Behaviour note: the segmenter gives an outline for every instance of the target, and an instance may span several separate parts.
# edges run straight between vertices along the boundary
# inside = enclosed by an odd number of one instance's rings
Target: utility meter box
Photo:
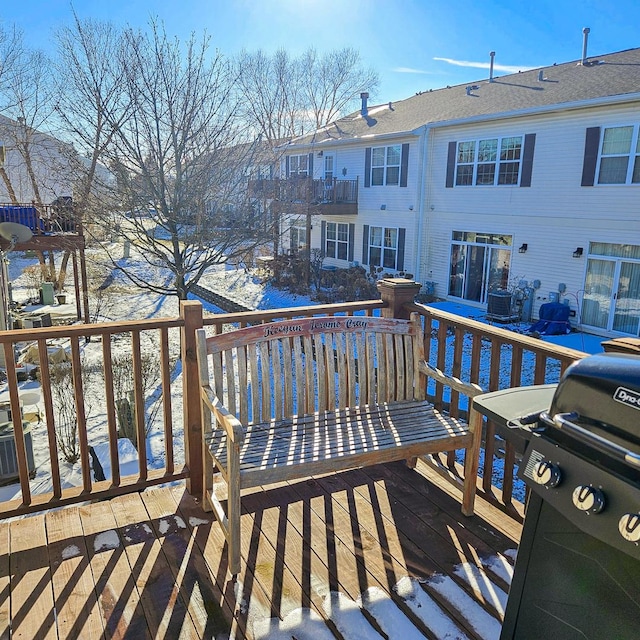
[[[47,282],[43,282],[40,289],[41,295],[41,303],[44,305],[54,305],[54,288],[53,283]]]

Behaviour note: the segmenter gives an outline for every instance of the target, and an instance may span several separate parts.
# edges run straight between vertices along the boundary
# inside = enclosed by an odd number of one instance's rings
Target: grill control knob
[[[620,518],[619,525],[619,530],[621,535],[625,540],[636,543],[640,542],[640,513],[627,513]]]
[[[605,498],[603,492],[592,486],[581,485],[575,488],[573,492],[572,498],[574,506],[579,510],[596,514],[601,512],[605,505]]]
[[[543,459],[536,463],[533,469],[533,479],[536,483],[544,486],[550,488],[556,487],[561,481],[562,477],[561,472],[559,467],[548,460]]]

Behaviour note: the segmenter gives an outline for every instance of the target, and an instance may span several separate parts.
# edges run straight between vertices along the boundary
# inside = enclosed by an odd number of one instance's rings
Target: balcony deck
[[[478,495],[475,517],[461,516],[458,489],[421,461],[415,471],[397,463],[280,485],[243,494],[243,571],[234,582],[226,574],[225,540],[218,525],[181,486],[155,489],[0,523],[0,637],[57,638],[213,638],[226,632],[237,638],[279,638],[287,625],[298,623],[296,637],[376,637],[390,625],[404,637],[442,637],[442,626],[429,630],[425,622],[458,625],[455,637],[477,639],[496,638],[509,577],[509,566],[520,535],[520,525]],[[439,619],[427,609],[436,601],[447,618]],[[360,596],[368,611],[354,608]]]

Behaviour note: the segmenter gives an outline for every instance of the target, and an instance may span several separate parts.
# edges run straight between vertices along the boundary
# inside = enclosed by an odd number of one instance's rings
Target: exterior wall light
[[[345,166],[342,170],[342,175],[345,176],[347,175],[347,169]]]
[[[573,257],[576,258],[580,258],[583,254],[583,247],[577,247],[575,251],[573,253]]]
[[[528,249],[528,245],[527,243],[523,243],[518,249],[519,253],[526,253],[526,252]]]

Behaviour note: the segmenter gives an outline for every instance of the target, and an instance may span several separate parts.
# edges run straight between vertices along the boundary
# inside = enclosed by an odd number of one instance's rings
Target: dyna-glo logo
[[[618,387],[613,395],[613,399],[624,404],[640,410],[640,394],[636,391],[632,390],[622,387]]]

